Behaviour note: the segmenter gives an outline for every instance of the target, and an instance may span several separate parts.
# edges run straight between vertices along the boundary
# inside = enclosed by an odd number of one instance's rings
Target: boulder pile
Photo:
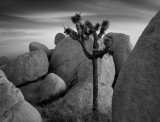
[[[35,121],[36,122],[41,121],[41,117],[42,115],[43,122],[58,121],[70,121],[68,122],[77,121],[88,121],[88,115],[92,114],[93,96],[93,70],[92,61],[86,57],[81,46],[78,41],[74,40],[69,37],[64,36],[62,33],[58,33],[55,38],[55,42],[56,46],[54,49],[48,49],[45,45],[38,42],[31,42],[29,46],[30,53],[28,52],[19,56],[15,59],[9,61],[4,68],[5,74],[1,73],[5,77],[11,82],[8,83],[16,85],[12,89],[17,87],[21,90],[18,91],[21,96],[16,98],[12,100],[15,96],[10,94],[10,100],[15,101],[14,105],[10,104],[9,108],[5,108],[2,103],[2,109],[4,115],[5,111],[9,109],[9,113],[5,116],[8,116],[14,120],[13,122],[16,122],[18,119],[17,114],[21,111],[25,113],[31,120],[28,121],[31,122],[35,119]],[[107,53],[97,60],[98,68],[98,95],[99,113],[105,117],[105,121],[111,121],[112,107],[113,84],[115,80],[115,77],[117,77],[127,58],[132,49],[131,42],[130,44],[129,36],[122,34],[114,33],[110,33],[106,35],[112,37],[114,43],[111,50],[115,53],[113,55]],[[92,37],[84,43],[86,47],[88,52],[92,53],[93,43],[93,39]],[[100,44],[99,50],[103,49],[104,46],[103,39],[98,40]],[[2,117],[0,120],[5,120],[9,118]],[[32,111],[28,115],[29,110]],[[35,114],[31,115],[33,111]],[[21,122],[26,121],[22,119]]]

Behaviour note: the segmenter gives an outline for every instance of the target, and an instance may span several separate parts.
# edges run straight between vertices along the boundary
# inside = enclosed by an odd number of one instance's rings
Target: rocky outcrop
[[[5,67],[4,71],[7,77],[14,85],[19,86],[25,84],[29,82],[31,82],[41,77],[46,74],[47,74],[48,70],[49,63],[48,60],[47,56],[45,52],[41,50],[36,50],[38,51],[34,51],[24,54],[20,55],[17,59],[10,61],[6,67]]]
[[[160,120],[160,87],[160,81],[159,83],[160,75],[160,41],[160,10],[156,15],[150,22],[140,37],[135,47],[129,56],[127,60],[118,77],[113,96],[113,105],[112,103],[113,108],[112,110],[113,114],[112,116],[113,122],[159,122]]]
[[[86,79],[88,76],[90,72],[90,68],[92,67],[92,63],[85,55],[83,51],[81,46],[78,41],[74,40],[69,37],[65,38],[66,39],[61,40],[61,43],[58,43],[55,48],[50,61],[50,72],[54,73],[61,77],[65,82],[67,86],[67,88],[74,85],[75,84]],[[87,42],[86,40],[86,46],[89,51],[91,51],[92,47],[92,40],[88,40]]]
[[[125,62],[128,57],[128,56],[131,52],[133,48],[133,47],[130,41],[130,37],[127,35],[120,33],[109,33],[104,36],[109,36],[113,38],[113,44],[112,49],[114,53],[113,56],[114,61],[115,65],[116,73],[116,78],[117,78],[119,73],[121,70],[121,69],[125,63]]]
[[[2,56],[1,58],[0,56],[0,66],[5,65],[9,62],[9,60],[6,56]]]
[[[55,43],[56,46],[59,42],[65,38],[66,38],[64,34],[61,33],[57,33],[55,37],[54,43]]]
[[[18,89],[9,81],[7,79],[1,71],[0,74],[0,109],[0,121],[3,122],[40,122],[42,121],[41,117],[39,113],[35,108],[25,101],[23,96],[20,90]]]
[[[50,98],[50,97],[54,97],[58,96],[58,95],[66,90],[66,85],[64,81],[57,75],[53,73],[49,73],[44,79],[41,84],[39,90],[39,102],[45,101],[46,100]]]
[[[54,115],[55,114],[56,116],[60,116],[62,115],[58,115],[57,111],[62,111],[59,113],[63,113],[63,116],[70,116],[73,114],[76,116],[82,117],[81,119],[92,112],[93,98],[93,84],[92,75],[91,75],[85,80],[80,82],[73,87],[67,92],[65,96],[57,101],[47,105],[47,109],[46,107],[43,112],[46,113],[44,112],[50,113],[52,110],[52,115],[45,115],[53,121],[55,120]],[[107,54],[102,58],[103,59],[98,61],[100,66],[98,70],[98,75],[99,81],[98,86],[99,92],[98,96],[99,108],[100,113],[105,115],[108,119],[109,121],[111,118],[111,105],[113,90],[111,86],[114,80],[115,73],[115,69],[112,56],[111,56]]]

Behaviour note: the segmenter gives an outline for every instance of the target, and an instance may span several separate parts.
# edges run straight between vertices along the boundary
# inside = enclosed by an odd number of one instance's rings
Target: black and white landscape
[[[160,120],[160,62],[160,4],[160,0],[80,0],[60,0],[56,1],[46,0],[1,0],[0,3],[0,122],[159,122]]]

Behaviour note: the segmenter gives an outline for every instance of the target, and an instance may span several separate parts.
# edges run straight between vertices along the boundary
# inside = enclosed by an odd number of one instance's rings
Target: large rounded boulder
[[[92,68],[92,64],[91,60],[88,59],[84,53],[81,46],[78,41],[74,40],[69,37],[65,38],[66,39],[61,40],[61,42],[57,44],[52,54],[52,56],[50,62],[50,72],[54,73],[61,77],[65,82],[67,86],[67,88],[74,85],[80,81],[81,81],[85,80],[88,76],[91,66]],[[92,40],[88,40],[87,42],[86,40],[86,47],[90,52],[92,49]]]
[[[112,116],[113,122],[159,122],[160,120],[160,65],[160,10],[156,15],[150,22],[143,32],[138,41],[135,47],[129,56],[124,66],[121,71],[117,80],[117,84],[115,86],[113,97],[113,102],[112,104],[113,108],[112,110],[113,114]]]
[[[39,88],[39,101],[42,102],[50,98],[51,97],[56,97],[60,94],[66,90],[66,85],[64,81],[57,75],[53,73],[49,73],[44,79],[41,84]]]
[[[36,50],[38,51],[34,51],[20,55],[17,59],[10,61],[6,67],[5,67],[4,71],[7,77],[13,84],[17,86],[25,84],[33,81],[41,77],[46,74],[47,74],[48,70],[48,68],[49,64],[47,56],[45,52],[41,50]]]
[[[113,38],[113,44],[112,49],[114,53],[113,56],[114,61],[115,65],[116,73],[116,77],[117,77],[126,60],[128,57],[128,56],[131,52],[133,48],[133,47],[130,41],[130,37],[127,35],[120,33],[109,33],[104,36],[109,36]]]

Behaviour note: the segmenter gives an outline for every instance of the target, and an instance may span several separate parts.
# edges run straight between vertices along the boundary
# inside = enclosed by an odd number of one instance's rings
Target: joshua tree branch
[[[108,29],[109,25],[109,21],[107,20],[103,20],[103,22],[102,22],[100,31],[98,35],[98,38],[101,38],[104,33],[105,35],[105,31]]]
[[[76,25],[77,33],[79,40],[82,41],[83,32],[81,27],[81,23],[77,23]]]
[[[93,52],[98,50],[99,46],[98,45],[98,41],[97,43],[98,39],[96,31],[93,32],[94,39],[93,48]],[[93,53],[93,55],[94,55],[94,54]]]
[[[105,29],[102,28],[99,33],[98,36],[99,40],[105,33]]]
[[[86,43],[78,40],[79,44],[80,43],[85,54],[89,59],[92,59],[93,56],[87,51],[85,44]]]

